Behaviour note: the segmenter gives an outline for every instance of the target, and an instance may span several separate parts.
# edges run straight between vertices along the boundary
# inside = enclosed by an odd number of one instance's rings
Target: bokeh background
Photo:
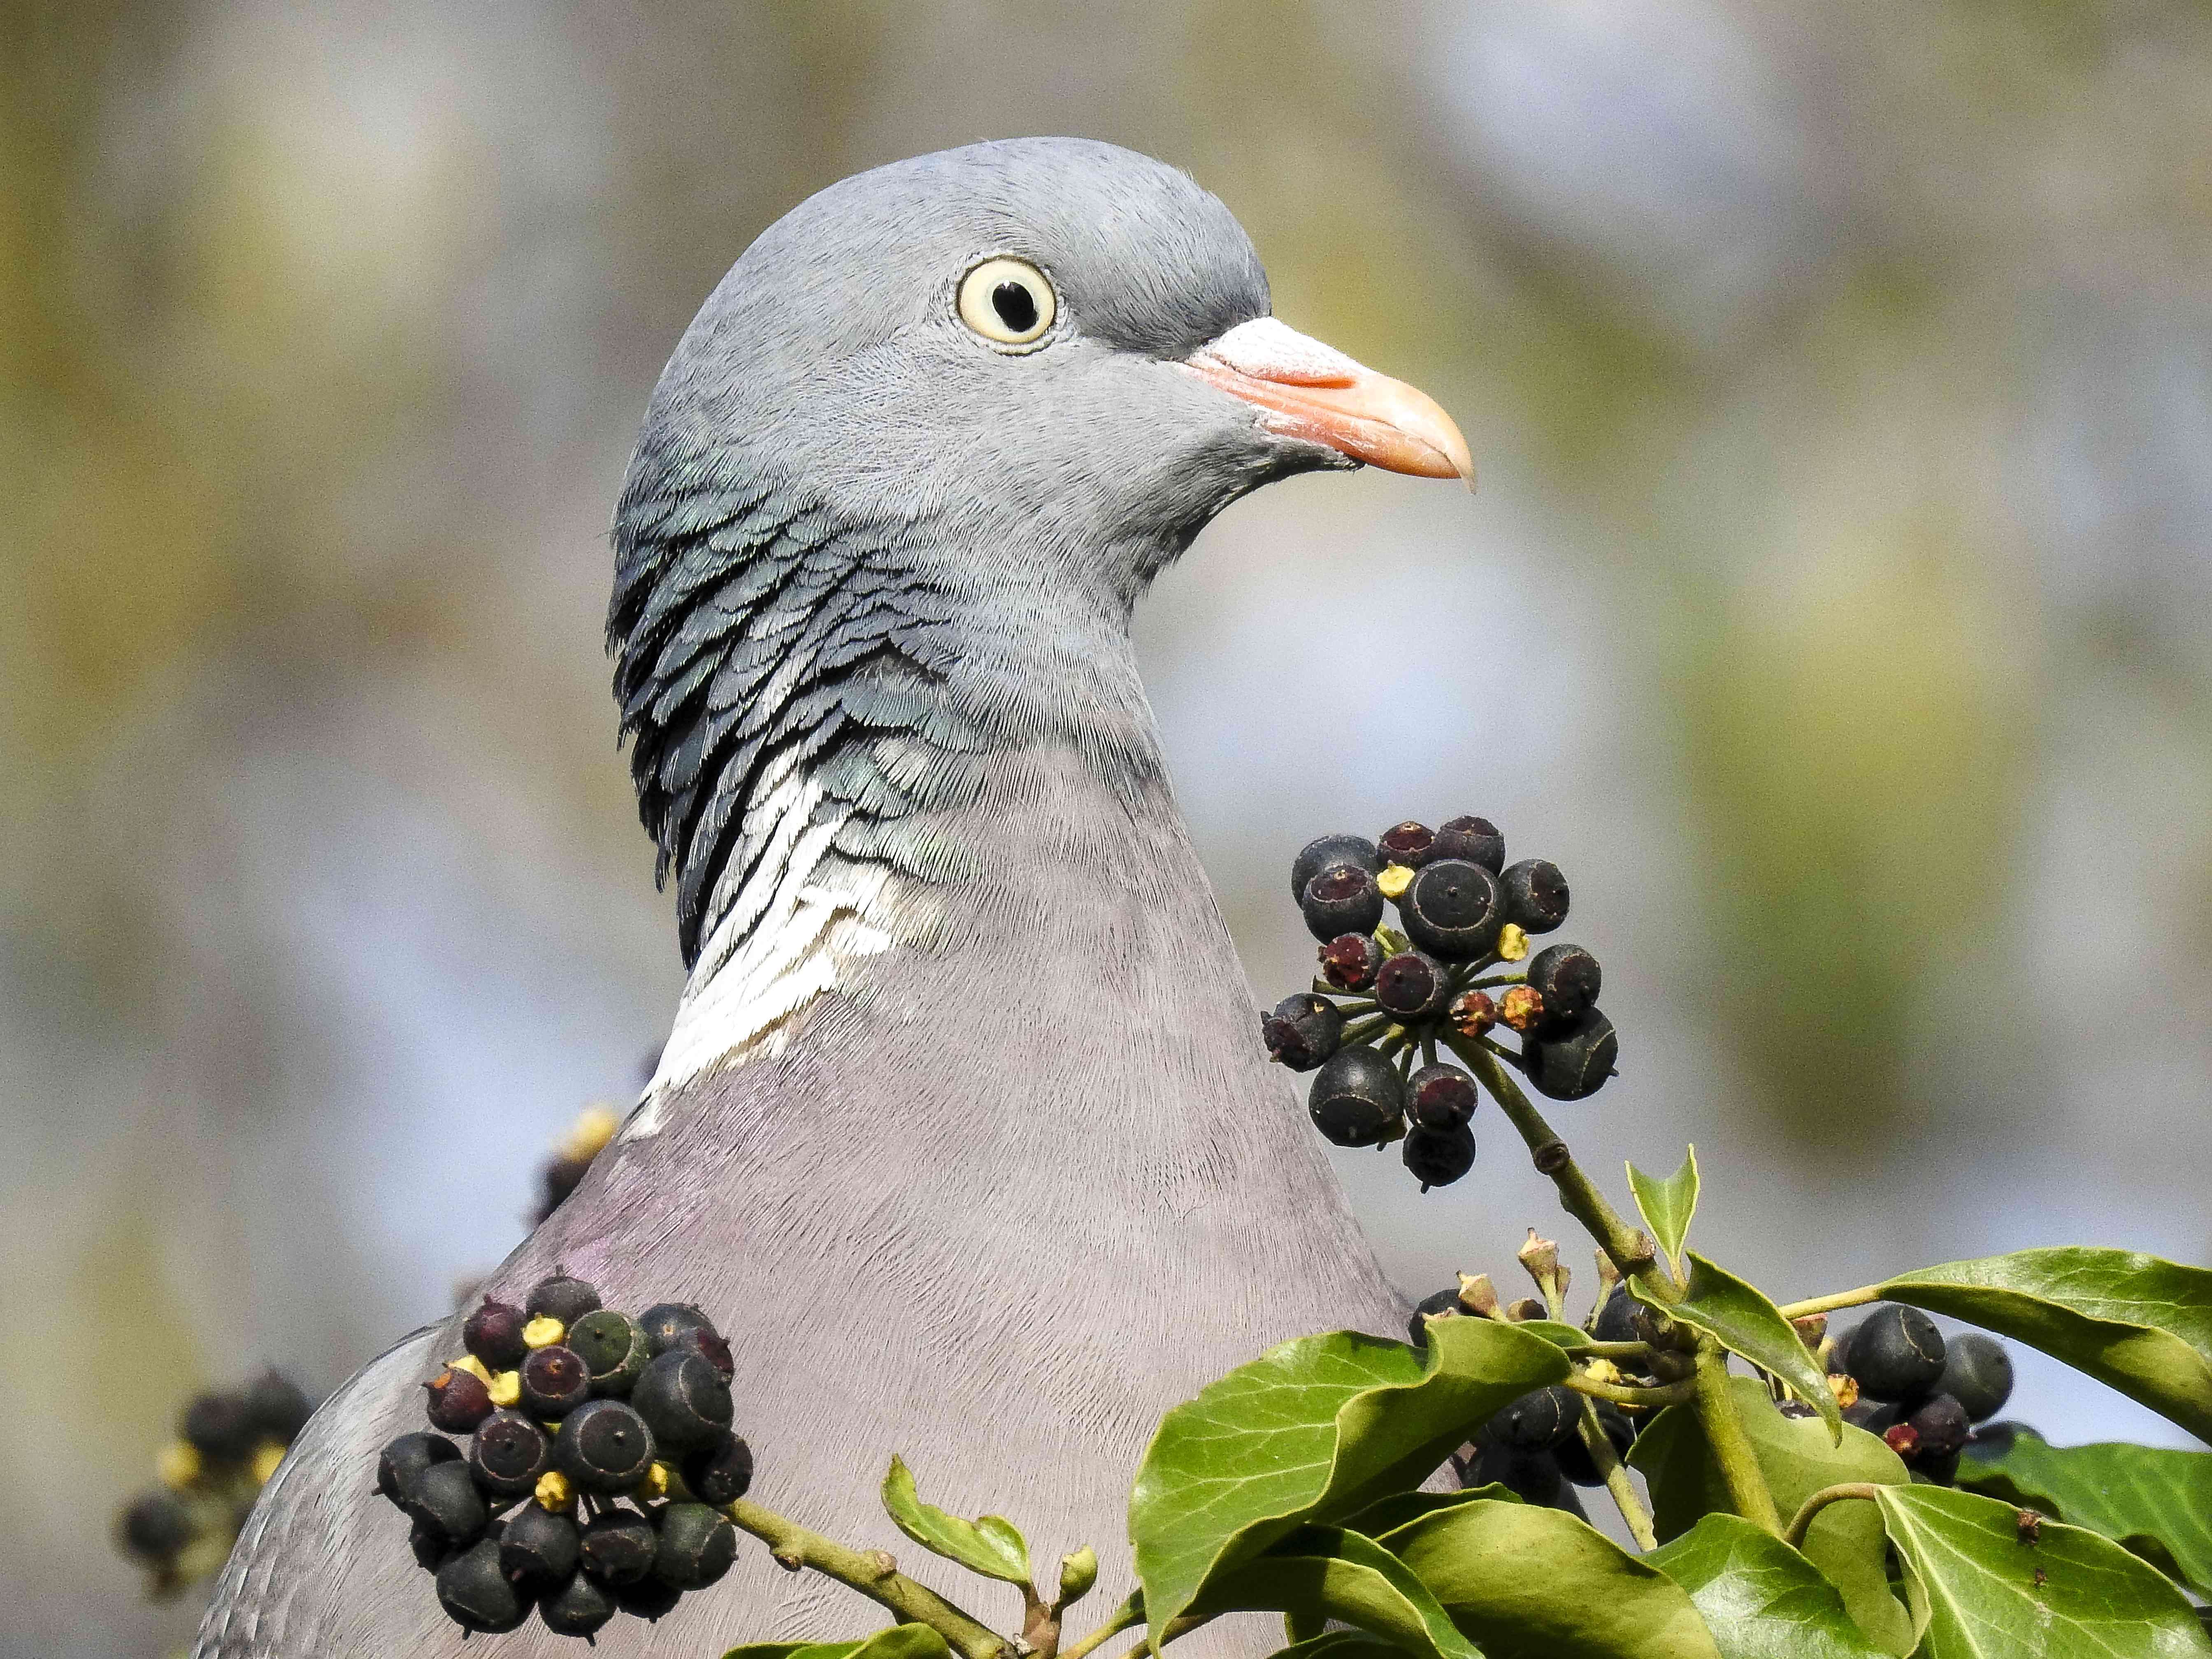
[[[1121,141],[1186,165],[1249,227],[1287,320],[1435,393],[1471,437],[1480,495],[1372,475],[1299,479],[1233,508],[1162,583],[1140,619],[1151,684],[1186,807],[1255,984],[1272,1000],[1309,971],[1282,872],[1307,835],[1478,810],[1566,869],[1625,1037],[1622,1079],[1560,1119],[1595,1165],[1671,1168],[1694,1139],[1707,1173],[1703,1243],[1790,1296],[1962,1255],[2075,1239],[2212,1255],[2212,17],[2198,4],[1534,0],[1474,4],[292,5],[76,1],[0,9],[0,1652],[154,1655],[183,1640],[197,1602],[149,1607],[105,1534],[189,1390],[273,1360],[327,1388],[516,1241],[542,1152],[584,1101],[628,1094],[680,988],[672,931],[617,754],[600,639],[609,508],[649,386],[691,311],[753,234],[806,192],[866,165],[980,137],[1064,131]],[[1392,1158],[1346,1158],[1346,1176],[1392,1271],[1417,1295],[1462,1265],[1507,1275],[1522,1227],[1557,1217],[1516,1148],[1494,1142],[1473,1179],[1419,1200]],[[2098,1388],[2027,1362],[2017,1409],[2059,1442],[2176,1433]]]

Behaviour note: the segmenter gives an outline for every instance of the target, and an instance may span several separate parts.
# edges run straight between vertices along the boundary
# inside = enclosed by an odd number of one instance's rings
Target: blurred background
[[[2212,16],[2194,3],[1753,5],[1747,0],[1515,0],[1510,4],[292,5],[71,2],[0,8],[0,1652],[158,1654],[185,1638],[199,1598],[150,1605],[106,1534],[191,1390],[272,1361],[326,1389],[518,1240],[544,1151],[586,1100],[629,1096],[681,986],[673,931],[617,750],[601,635],[610,507],[650,385],[691,312],[746,242],[798,198],[856,168],[981,137],[1062,131],[1120,141],[1187,166],[1242,216],[1288,321],[1434,393],[1474,444],[1480,495],[1368,474],[1297,479],[1234,507],[1161,584],[1140,618],[1150,681],[1183,800],[1257,990],[1271,1001],[1310,972],[1283,872],[1310,834],[1478,811],[1566,870],[1624,1038],[1621,1080],[1558,1119],[1594,1167],[1671,1169],[1694,1139],[1705,1170],[1705,1247],[1796,1297],[1960,1255],[2075,1240],[2212,1256]],[[1507,1285],[1523,1226],[1564,1221],[1497,1121],[1474,1178],[1420,1200],[1392,1158],[1344,1157],[1356,1203],[1409,1295],[1486,1267]],[[2061,1443],[2179,1431],[2028,1356],[2014,1410]]]

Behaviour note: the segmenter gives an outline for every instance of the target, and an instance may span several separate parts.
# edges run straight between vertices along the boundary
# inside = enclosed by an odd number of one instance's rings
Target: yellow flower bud
[[[632,1490],[631,1496],[641,1501],[656,1500],[666,1495],[670,1486],[670,1469],[666,1464],[656,1461],[649,1468],[646,1475]]]
[[[447,1362],[448,1368],[468,1372],[488,1384],[491,1382],[491,1373],[483,1362],[471,1354],[465,1354],[459,1358]]]
[[[202,1460],[198,1449],[185,1441],[176,1441],[162,1448],[156,1459],[157,1477],[162,1484],[174,1489],[186,1488],[198,1480],[202,1472]]]
[[[1528,953],[1528,941],[1527,933],[1520,926],[1508,922],[1500,928],[1496,953],[1503,961],[1514,962],[1523,960]]]
[[[586,1107],[556,1148],[559,1157],[577,1163],[588,1163],[605,1146],[618,1127],[620,1119],[615,1109],[602,1103]]]
[[[511,1408],[519,1403],[520,1399],[519,1370],[501,1371],[491,1378],[488,1386],[490,1399],[495,1407]]]
[[[264,1484],[271,1478],[283,1460],[286,1449],[282,1443],[269,1440],[258,1446],[252,1455],[249,1467],[256,1487]]]
[[[568,1477],[559,1470],[550,1470],[538,1479],[534,1490],[534,1497],[539,1506],[552,1513],[565,1513],[574,1505],[574,1495]]]
[[[526,1346],[533,1350],[558,1345],[566,1334],[566,1328],[562,1322],[547,1316],[539,1316],[526,1322],[522,1333]]]
[[[1376,878],[1376,885],[1386,898],[1394,902],[1401,897],[1410,885],[1415,872],[1412,868],[1402,865],[1392,864],[1384,867]]]

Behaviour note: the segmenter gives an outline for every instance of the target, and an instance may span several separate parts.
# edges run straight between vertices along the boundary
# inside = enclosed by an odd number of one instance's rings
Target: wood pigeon
[[[1276,321],[1261,262],[1227,208],[1178,169],[1103,143],[1040,139],[982,143],[878,167],[822,191],[759,235],[702,307],[654,391],[617,509],[608,637],[641,815],[673,885],[688,980],[656,1077],[585,1182],[487,1281],[511,1302],[559,1265],[629,1310],[673,1298],[701,1304],[731,1340],[738,1426],[757,1454],[757,1498],[847,1543],[895,1548],[904,1569],[1001,1617],[988,1587],[903,1544],[876,1498],[890,1457],[902,1454],[933,1503],[1011,1516],[1044,1561],[1088,1542],[1100,1552],[1102,1605],[1130,1588],[1125,1499],[1137,1460],[1164,1409],[1279,1340],[1338,1327],[1395,1334],[1407,1314],[1363,1240],[1286,1074],[1266,1058],[1245,979],[1175,803],[1129,636],[1132,606],[1224,506],[1272,479],[1364,463],[1440,479],[1472,477],[1463,438],[1431,400]],[[405,1520],[372,1491],[378,1448],[422,1424],[424,1382],[460,1350],[459,1312],[374,1359],[323,1406],[260,1497],[215,1592],[194,1650],[202,1659],[461,1652],[410,1548]],[[655,1624],[620,1617],[599,1634],[599,1653],[702,1657],[743,1639],[860,1635],[884,1622],[879,1609],[826,1578],[779,1571],[748,1543],[734,1571]],[[469,1650],[519,1656],[576,1651],[534,1622]]]

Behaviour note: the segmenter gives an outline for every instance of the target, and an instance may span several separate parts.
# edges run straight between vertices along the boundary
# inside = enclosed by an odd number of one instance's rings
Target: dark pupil
[[[999,284],[994,290],[992,302],[994,309],[1010,331],[1018,333],[1026,332],[1036,325],[1039,311],[1034,297],[1024,284],[1012,280]]]

